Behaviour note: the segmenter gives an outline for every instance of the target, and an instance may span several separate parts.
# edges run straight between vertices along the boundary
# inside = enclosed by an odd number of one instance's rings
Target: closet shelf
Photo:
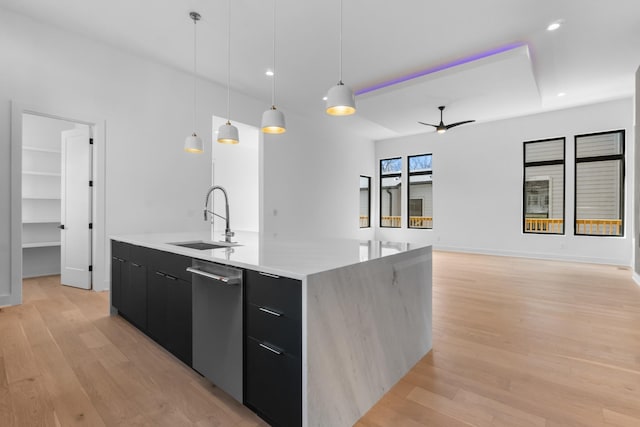
[[[30,171],[23,171],[22,173],[23,175],[38,176],[58,177],[61,177],[61,173],[44,172]]]
[[[44,242],[24,243],[22,244],[22,248],[35,248],[48,247],[52,247],[61,246],[61,242],[57,241],[58,242],[52,241],[54,242]]]
[[[29,146],[22,146],[23,150],[27,151],[42,152],[56,154],[61,154],[61,150],[37,147]]]

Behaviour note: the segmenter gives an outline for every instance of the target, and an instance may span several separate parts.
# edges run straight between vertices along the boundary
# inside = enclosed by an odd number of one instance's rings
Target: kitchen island
[[[111,237],[115,244],[125,244],[191,260],[194,265],[205,262],[243,269],[245,281],[242,293],[244,326],[242,330],[244,367],[242,371],[244,388],[236,397],[274,425],[351,426],[432,348],[431,307],[431,247],[399,243],[337,239],[294,239],[248,232],[237,232],[235,238],[237,245],[201,250],[175,245],[198,241],[211,241],[211,237],[193,233],[128,235]],[[293,390],[300,398],[293,398],[294,412],[281,418],[269,404],[278,405],[278,395]],[[284,289],[291,289],[298,297],[282,305],[287,309],[275,308]],[[273,338],[263,339],[260,334],[269,334],[276,320],[285,326]],[[152,285],[149,281],[143,298],[151,298]],[[290,371],[295,375],[276,378]],[[197,351],[194,341],[194,362]]]

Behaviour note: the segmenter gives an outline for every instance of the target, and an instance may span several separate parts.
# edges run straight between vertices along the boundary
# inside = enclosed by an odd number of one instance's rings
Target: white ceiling
[[[344,0],[343,61],[343,80],[355,90],[515,43],[522,43],[527,54],[520,49],[358,97],[358,117],[338,118],[372,139],[434,131],[416,124],[417,120],[432,123],[439,122],[438,105],[446,105],[445,122],[475,119],[480,122],[630,96],[634,93],[634,74],[640,63],[640,0],[454,0],[442,1],[410,0]],[[201,76],[226,85],[227,1],[221,0],[0,0],[1,7],[189,72],[192,66],[193,23],[189,17],[191,9],[203,16],[198,25],[198,66]],[[323,95],[338,80],[339,0],[277,0],[277,101],[278,109],[312,115],[323,112]],[[265,101],[265,109],[270,103],[271,80],[263,73],[272,66],[272,0],[232,0],[231,84],[234,89]],[[561,18],[565,24],[555,32],[545,31],[548,24]]]

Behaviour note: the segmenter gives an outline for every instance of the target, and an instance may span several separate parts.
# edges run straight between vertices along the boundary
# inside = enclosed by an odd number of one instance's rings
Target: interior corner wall
[[[640,149],[637,149],[634,158],[634,184],[635,182],[633,215],[634,227],[633,243],[634,265],[634,279],[640,286],[640,175],[637,171],[640,166]],[[635,78],[634,114],[634,121],[635,147],[638,147],[640,143],[640,135],[638,130],[640,126],[640,66],[636,72]]]
[[[105,128],[106,172],[105,236],[130,233],[209,230],[208,225],[202,219],[202,200],[211,180],[211,116],[226,112],[226,88],[204,80],[199,80],[197,130],[205,142],[205,154],[197,156],[183,151],[184,140],[193,130],[193,82],[191,74],[131,54],[0,8],[0,97],[0,298],[11,292],[10,266],[11,206],[11,101],[50,112],[69,111],[72,120],[87,116],[104,119]],[[266,103],[232,92],[235,109],[232,119],[257,126]],[[108,289],[108,239],[94,267],[94,289]],[[103,271],[102,277],[97,277],[97,270]]]
[[[372,228],[359,229],[359,176],[364,175],[374,177],[374,142],[349,132],[350,117],[332,117],[318,114],[314,119],[300,118],[285,110],[287,117],[287,132],[280,135],[264,135],[261,154],[262,182],[262,219],[261,230],[266,233],[282,235],[371,239],[374,233]]]
[[[433,230],[408,229],[406,225],[406,164],[403,176],[402,229],[376,228],[376,238],[383,240],[433,243],[434,249],[502,255],[579,261],[629,266],[633,265],[632,244],[634,216],[633,201],[634,187],[633,172],[634,158],[633,99],[627,98],[613,101],[504,120],[458,127],[445,134],[427,133],[376,142],[376,163],[381,159],[402,156],[405,164],[407,155],[433,153]],[[575,236],[573,232],[574,204],[574,135],[625,129],[625,226],[624,237],[607,237]],[[523,141],[566,137],[565,214],[565,235],[523,234],[522,229]],[[374,199],[379,200],[377,192]]]

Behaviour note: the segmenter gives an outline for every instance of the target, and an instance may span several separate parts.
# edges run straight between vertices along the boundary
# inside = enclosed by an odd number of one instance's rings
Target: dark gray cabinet
[[[191,265],[191,258],[116,241],[112,241],[112,263],[111,270],[112,306],[118,309],[118,313],[156,341],[185,363],[191,366],[192,362],[192,301],[191,276],[185,269]]]
[[[118,309],[119,314],[139,328],[144,330],[146,327],[146,310],[147,304],[146,300],[147,274],[145,251],[143,248],[125,243],[112,241],[112,264],[111,268],[112,282],[112,305]]]
[[[192,287],[190,274],[185,269],[191,265],[191,258],[155,250],[148,249],[151,269],[148,275],[147,297],[148,305],[147,319],[148,323],[147,334],[189,366],[192,366]]]
[[[126,265],[126,261],[129,257],[129,249],[130,245],[116,241],[112,241],[111,248],[111,253],[112,257],[111,264],[111,305],[116,309],[120,310],[122,306],[122,286],[128,286],[128,269]]]
[[[301,355],[302,351],[301,296],[301,281],[248,270],[245,279],[245,370],[244,403],[273,426],[300,426],[302,422],[302,370]]]

